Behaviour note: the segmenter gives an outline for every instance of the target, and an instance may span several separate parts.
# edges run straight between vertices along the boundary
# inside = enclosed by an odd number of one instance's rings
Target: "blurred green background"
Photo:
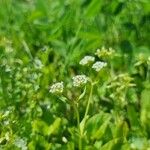
[[[149,35],[150,29],[149,25],[150,19],[150,3],[146,0],[97,0],[55,0],[57,1],[49,0],[0,0],[0,39],[6,38],[11,41],[15,48],[16,56],[22,59],[25,57],[33,58],[38,57],[39,53],[48,49],[47,55],[42,57],[49,57],[44,59],[48,59],[46,63],[53,63],[57,62],[56,68],[61,65],[56,59],[63,61],[62,74],[66,74],[67,67],[78,62],[81,56],[95,51],[98,48],[102,46],[108,47],[112,47],[130,56],[130,60],[132,60],[132,56],[140,52],[149,53],[150,41]]]
[[[16,50],[23,54],[25,52],[22,48],[22,42],[25,41],[30,49],[32,56],[35,57],[39,51],[43,50],[48,47],[55,53],[62,56],[64,58],[68,57],[71,61],[75,61],[75,58],[83,53],[87,53],[94,50],[99,47],[103,45],[107,47],[111,47],[116,48],[119,50],[121,49],[123,53],[133,53],[141,51],[148,51],[150,41],[149,40],[149,35],[150,7],[150,3],[146,0],[100,0],[55,0],[57,1],[49,0],[0,0],[0,34],[1,38],[6,37],[12,41],[14,45]],[[50,61],[54,61],[52,59],[53,54],[50,54]],[[65,60],[67,65],[67,60]]]

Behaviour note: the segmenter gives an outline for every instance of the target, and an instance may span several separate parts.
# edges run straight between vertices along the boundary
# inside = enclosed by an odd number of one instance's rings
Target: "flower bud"
[[[111,48],[107,49],[104,47],[100,48],[102,49],[97,49],[96,53],[94,54],[96,55],[100,58],[105,58],[113,55],[114,54],[114,50]]]

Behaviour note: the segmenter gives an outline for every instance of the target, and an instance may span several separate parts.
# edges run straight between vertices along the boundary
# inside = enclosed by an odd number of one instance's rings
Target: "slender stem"
[[[82,128],[80,130],[81,138],[84,132],[85,124],[89,110],[90,104],[92,99],[93,87],[96,83],[91,82],[91,87],[89,97],[86,108],[84,117],[81,122],[82,124]]]
[[[150,81],[150,69],[149,65],[148,65],[146,77],[147,80]]]
[[[88,101],[86,108],[86,109],[84,117],[86,120],[86,118],[88,114],[89,109],[92,98],[93,88],[94,84],[92,82],[91,85],[90,93]]]
[[[74,102],[77,102],[73,100],[72,102],[64,93],[63,96],[68,100],[68,104],[69,102],[71,106],[72,105],[76,116],[77,118],[77,125],[79,133],[79,150],[82,150],[82,138],[80,126],[80,118],[79,111],[77,105],[78,104]]]
[[[112,65],[110,62],[111,71],[110,69],[111,77],[114,77],[115,76],[114,71],[113,63]]]
[[[74,109],[77,119],[77,123],[79,134],[79,150],[82,150],[82,140],[80,126],[80,117],[78,109],[76,104],[73,102],[73,105]]]

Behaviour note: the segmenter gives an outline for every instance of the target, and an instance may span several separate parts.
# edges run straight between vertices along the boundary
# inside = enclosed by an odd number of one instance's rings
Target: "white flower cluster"
[[[19,137],[17,137],[14,142],[14,145],[20,149],[23,150],[27,150],[27,140],[25,139],[23,139]]]
[[[103,67],[107,66],[107,63],[105,62],[97,61],[97,62],[93,64],[92,68],[96,71],[99,72]]]
[[[54,84],[50,87],[49,93],[50,91],[50,93],[54,93],[58,94],[63,92],[64,87],[63,82],[58,82]]]
[[[73,86],[78,87],[79,87],[87,83],[88,79],[86,75],[78,75],[72,78],[73,80]]]
[[[85,56],[79,63],[79,64],[84,66],[85,65],[89,64],[95,61],[95,58],[92,56]]]
[[[92,67],[95,71],[99,72],[101,69],[107,66],[107,63],[106,62],[96,61],[95,63],[95,57],[91,56],[87,56],[89,55],[86,56],[82,59],[81,60],[79,63],[79,64],[84,66],[89,64],[93,64]],[[72,78],[73,82],[73,86],[76,87],[81,87],[87,83],[90,78],[89,78],[85,75],[77,75]],[[54,84],[50,87],[50,88],[49,92],[51,93],[58,94],[62,93],[64,89],[64,85],[63,82],[58,82]],[[102,50],[103,53],[107,52],[105,48],[104,47],[100,50],[99,48],[95,54],[98,55],[98,52],[99,54]],[[112,50],[110,47],[109,52],[113,51]]]

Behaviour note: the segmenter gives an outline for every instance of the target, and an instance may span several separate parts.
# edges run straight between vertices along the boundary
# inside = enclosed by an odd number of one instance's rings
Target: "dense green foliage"
[[[148,0],[0,0],[0,150],[79,150],[150,150],[150,49],[150,42],[149,38],[150,28],[150,4]],[[107,66],[97,73],[92,67],[92,64],[85,66],[80,65],[79,62],[86,55],[90,55],[95,57],[95,61],[102,61],[107,62]],[[86,84],[80,87],[74,87],[72,77],[84,74],[91,79]],[[50,86],[55,82],[59,82],[64,81],[64,93],[53,94],[49,92]],[[109,46],[114,49],[113,53],[109,55]],[[95,55],[95,51],[100,48],[100,55]],[[100,47],[105,46],[104,53]]]

